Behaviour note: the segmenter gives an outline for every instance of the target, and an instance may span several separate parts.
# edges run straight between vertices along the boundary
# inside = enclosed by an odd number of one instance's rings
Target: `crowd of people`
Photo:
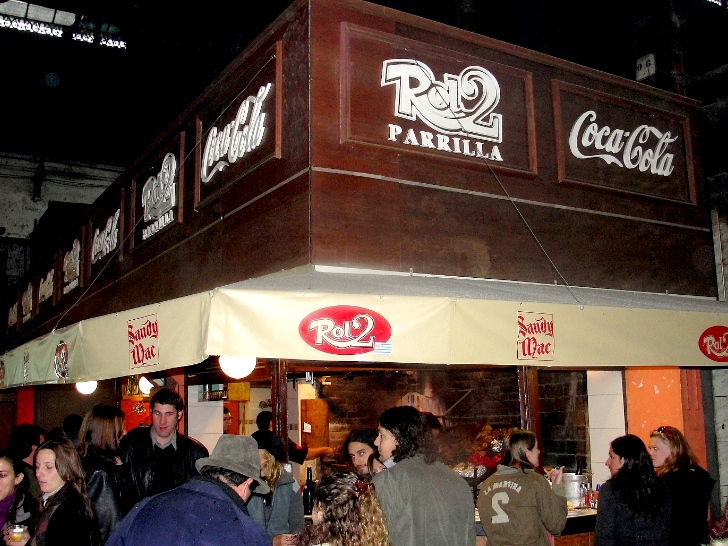
[[[271,431],[271,412],[260,412],[258,431],[251,436],[223,433],[211,453],[199,442],[176,430],[184,409],[183,399],[173,390],[161,389],[150,399],[151,424],[126,432],[124,413],[114,406],[97,404],[82,419],[65,419],[63,430],[46,432],[33,425],[18,425],[11,434],[7,450],[0,450],[0,525],[6,545],[55,546],[103,546],[206,544],[264,546],[470,546],[477,544],[472,488],[461,476],[439,461],[436,437],[443,425],[433,417],[408,406],[394,406],[381,414],[378,428],[351,430],[342,447],[350,468],[324,471],[314,491],[310,522],[304,516],[301,486],[286,464],[291,455],[301,461],[334,453],[330,447],[307,450],[295,444],[287,446]],[[715,480],[701,467],[682,433],[674,427],[662,426],[651,433],[648,446],[637,436],[628,434],[612,440],[606,464],[612,476],[601,486],[595,532],[595,546],[639,545],[656,546],[723,544],[728,537],[728,512],[709,521],[708,506]],[[541,475],[538,437],[529,430],[513,429],[503,440],[503,457],[495,472],[482,483],[476,504],[488,546],[550,546],[566,525],[568,512],[561,466]]]

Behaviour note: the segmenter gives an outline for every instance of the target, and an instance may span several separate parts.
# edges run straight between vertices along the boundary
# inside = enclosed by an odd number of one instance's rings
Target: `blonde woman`
[[[275,546],[290,546],[294,544],[295,535],[304,530],[304,511],[300,485],[294,478],[273,455],[259,446],[259,454],[261,471],[260,475],[270,488],[270,493],[263,495],[253,494],[247,504],[247,509],[251,518],[264,528]]]
[[[330,546],[390,546],[384,515],[380,503],[375,493],[374,485],[368,479],[363,479],[354,473],[335,473],[319,481],[314,493],[313,524],[297,537],[296,545],[305,546],[315,545]]]
[[[672,508],[672,519],[670,527],[670,546],[698,546],[708,543],[708,506],[715,481],[706,471],[698,465],[698,461],[683,434],[676,428],[669,426],[661,426],[650,433],[649,453],[659,479],[667,485],[671,496]]]

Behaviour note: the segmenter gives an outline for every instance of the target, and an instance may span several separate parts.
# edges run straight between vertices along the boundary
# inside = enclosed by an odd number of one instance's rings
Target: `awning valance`
[[[79,322],[15,348],[2,356],[7,386],[58,381],[59,375],[68,382],[108,378],[197,364],[210,355],[234,355],[303,360],[409,364],[530,365],[564,367],[678,366],[685,367],[724,366],[728,358],[728,304],[705,298],[477,279],[449,278],[311,266],[220,287],[216,290]]]

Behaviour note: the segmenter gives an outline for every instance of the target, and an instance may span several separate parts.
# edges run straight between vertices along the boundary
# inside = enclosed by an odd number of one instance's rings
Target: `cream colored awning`
[[[476,279],[451,278],[311,266],[223,286],[216,290],[83,321],[18,347],[2,356],[6,386],[57,381],[57,368],[65,369],[58,353],[61,340],[67,345],[67,381],[102,379],[197,364],[210,355],[234,355],[273,358],[376,363],[506,365],[528,365],[583,368],[637,366],[725,367],[728,353],[721,335],[728,337],[728,304],[707,298]]]

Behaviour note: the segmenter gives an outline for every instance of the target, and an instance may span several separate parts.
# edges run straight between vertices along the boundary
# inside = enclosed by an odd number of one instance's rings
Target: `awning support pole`
[[[287,405],[287,360],[279,359],[274,361],[269,361],[269,365],[271,376],[271,391],[273,407],[273,432],[283,440],[285,459],[288,460],[288,440]]]
[[[538,378],[537,367],[520,366],[518,369],[518,381],[521,419],[521,428],[532,431],[536,436],[539,446],[542,446],[540,408],[538,388]],[[542,457],[540,457],[539,464],[537,471],[541,472],[542,462]]]

